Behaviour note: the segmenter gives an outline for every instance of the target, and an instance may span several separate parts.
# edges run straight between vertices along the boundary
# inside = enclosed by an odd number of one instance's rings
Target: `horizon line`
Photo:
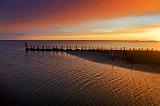
[[[12,39],[6,40],[8,39],[3,39],[1,40],[0,38],[0,41],[124,41],[137,42],[160,42],[160,41],[156,40],[86,40],[88,39],[84,40],[77,40],[79,39],[75,40],[67,40],[69,39],[63,40],[59,40],[61,39],[57,40],[59,39],[55,40],[48,40],[50,39],[42,40],[38,40],[34,39],[30,40],[31,39],[25,40],[16,40]]]

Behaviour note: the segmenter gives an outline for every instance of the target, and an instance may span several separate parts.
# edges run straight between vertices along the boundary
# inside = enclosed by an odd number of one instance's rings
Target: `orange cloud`
[[[53,8],[51,7],[47,8],[47,6],[44,8],[37,8],[37,10],[29,10],[34,12],[31,15],[35,13],[38,15],[31,16],[28,14],[28,16],[22,17],[20,17],[26,21],[6,20],[4,18],[3,22],[0,18],[0,32],[3,33],[9,33],[17,31],[22,31],[31,29],[36,28],[58,27],[73,24],[84,23],[90,21],[95,21],[103,19],[107,19],[132,15],[140,15],[158,13],[160,12],[160,0],[80,0],[77,2],[71,2],[71,4],[64,8],[63,7],[59,8],[60,9],[56,11],[54,7]],[[38,14],[37,13],[38,10]]]

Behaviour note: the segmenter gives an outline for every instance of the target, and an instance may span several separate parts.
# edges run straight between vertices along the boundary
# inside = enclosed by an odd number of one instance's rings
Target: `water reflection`
[[[16,42],[16,44],[12,43],[15,49],[10,52],[11,45],[8,44],[8,47],[5,43],[6,48],[1,48],[0,75],[0,100],[8,104],[17,105],[51,105],[55,106],[72,105],[81,105],[114,106],[138,106],[140,105],[145,106],[149,106],[151,105],[156,106],[160,106],[160,74],[156,73],[151,73],[134,69],[131,73],[131,69],[120,67],[115,65],[115,63],[109,64],[103,64],[96,61],[92,61],[88,59],[65,53],[57,52],[30,52],[26,54],[23,50],[19,50],[19,46],[17,46],[22,44]]]

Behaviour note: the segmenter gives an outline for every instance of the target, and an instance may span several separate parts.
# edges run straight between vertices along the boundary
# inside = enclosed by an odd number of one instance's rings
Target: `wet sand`
[[[78,57],[86,59],[92,61],[105,64],[109,64],[115,66],[123,67],[131,70],[137,70],[147,72],[160,73],[160,66],[158,65],[152,65],[154,64],[150,65],[142,64],[138,63],[134,63],[132,64],[129,62],[118,60],[109,59],[111,58],[105,54],[101,53],[94,52],[90,51],[68,51],[70,52],[66,52],[72,55],[78,56]]]

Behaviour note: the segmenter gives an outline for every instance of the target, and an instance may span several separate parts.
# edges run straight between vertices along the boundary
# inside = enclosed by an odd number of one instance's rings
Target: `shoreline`
[[[153,73],[160,73],[160,66],[158,65],[149,65],[138,63],[134,63],[132,64],[128,62],[124,61],[115,60],[111,59],[108,57],[106,55],[92,52],[93,53],[86,51],[81,51],[77,52],[73,51],[67,51],[69,52],[65,52],[71,55],[73,55],[81,58],[86,59],[90,61],[96,62],[98,63],[107,64],[120,67],[126,68],[131,70],[131,71],[133,70],[146,72]]]

